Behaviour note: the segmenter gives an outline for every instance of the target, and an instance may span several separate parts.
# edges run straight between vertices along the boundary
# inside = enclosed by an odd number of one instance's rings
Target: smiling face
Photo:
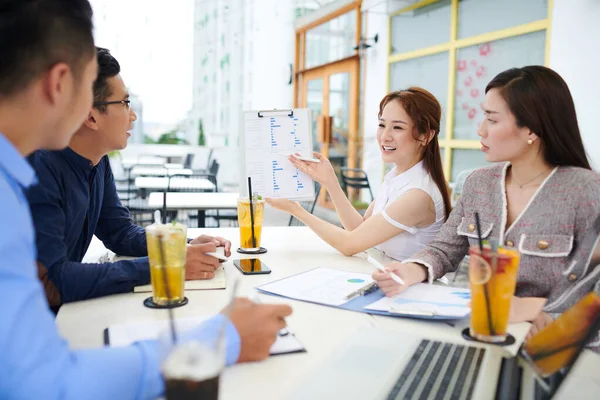
[[[395,163],[393,164],[405,163],[420,159],[423,151],[425,142],[413,139],[414,123],[402,106],[399,100],[391,100],[384,107],[378,122],[377,139],[384,163]]]
[[[131,136],[130,132],[133,128],[133,123],[137,118],[135,113],[125,101],[129,101],[129,93],[121,76],[119,74],[115,76],[108,78],[107,82],[110,94],[105,102],[116,102],[123,101],[123,103],[108,104],[104,107],[106,111],[96,108],[92,109],[92,116],[96,122],[99,143],[107,152],[124,149],[127,145],[127,140]]]
[[[478,134],[481,138],[482,151],[486,154],[486,161],[493,162],[513,161],[521,158],[532,149],[527,140],[537,141],[537,136],[530,131],[527,127],[519,127],[515,117],[510,110],[508,105],[500,93],[499,89],[494,88],[488,91],[485,98],[484,106],[485,118],[479,127]]]

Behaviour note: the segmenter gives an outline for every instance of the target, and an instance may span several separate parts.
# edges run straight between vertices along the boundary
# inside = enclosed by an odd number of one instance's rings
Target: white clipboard
[[[299,153],[304,157],[312,157],[313,146],[311,109],[287,109],[285,110],[259,110],[245,111],[241,122],[240,149],[240,196],[248,197],[247,178],[252,177],[252,190],[264,197],[293,199],[294,200],[314,200],[315,194],[314,182],[306,175],[294,167],[288,160],[288,154]]]

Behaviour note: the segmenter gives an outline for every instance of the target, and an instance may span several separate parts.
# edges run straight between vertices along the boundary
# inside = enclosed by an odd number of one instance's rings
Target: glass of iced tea
[[[525,343],[522,352],[525,358],[529,360],[538,374],[543,377],[549,376],[572,363],[574,358],[585,344],[590,335],[597,335],[600,318],[600,295],[595,292],[591,292],[562,314]]]
[[[169,224],[165,224],[155,223],[146,227],[146,233],[150,270],[151,282],[153,293],[153,301],[156,305],[163,306],[170,306],[180,304],[184,299],[185,271],[186,257],[187,235],[187,226],[174,222]]]
[[[190,340],[180,340],[174,346],[170,340],[166,349],[166,355],[162,364],[161,371],[165,381],[165,394],[166,400],[188,400],[196,399],[217,400],[219,396],[220,375],[224,365],[224,353],[217,336],[213,335],[210,339],[201,340],[197,338]],[[165,347],[164,338],[161,346]]]
[[[248,198],[238,198],[237,208],[238,214],[238,221],[240,232],[240,250],[243,252],[257,252],[260,250],[261,242],[261,236],[264,213],[264,207],[265,201],[261,199],[260,200],[255,197],[252,201],[253,213],[251,217],[250,206],[250,202]],[[254,232],[252,232],[252,226],[254,226]]]
[[[470,335],[477,340],[490,343],[503,343],[506,339],[508,322],[510,310],[511,300],[515,292],[520,255],[518,251],[512,249],[500,248],[494,252],[490,246],[485,246],[482,253],[479,246],[472,246],[469,250],[469,278],[471,294],[471,312]]]

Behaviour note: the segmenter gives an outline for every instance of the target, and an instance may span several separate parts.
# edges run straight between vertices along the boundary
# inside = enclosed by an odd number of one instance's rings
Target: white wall
[[[598,120],[598,115],[600,107],[600,26],[600,0],[554,0],[554,6],[551,30],[550,67],[557,71],[566,81],[574,98],[580,128],[589,157],[596,170],[600,167],[600,136]]]
[[[253,109],[291,108],[293,99],[293,86],[288,83],[290,76],[289,64],[294,62],[295,43],[294,14],[294,1],[266,0],[257,1],[252,9],[252,31],[245,39],[245,49],[252,50],[251,61],[244,72],[251,72],[250,81],[249,106]]]
[[[367,172],[374,195],[378,192],[383,176],[383,165],[378,144],[376,140],[377,122],[377,116],[380,102],[387,92],[387,80],[388,24],[388,17],[386,13],[386,3],[379,3],[372,7],[363,10],[363,20],[366,25],[365,37],[371,38],[378,33],[378,43],[365,51],[363,58],[366,71],[361,71],[364,76],[364,90],[362,94],[363,108],[364,155],[362,168]]]

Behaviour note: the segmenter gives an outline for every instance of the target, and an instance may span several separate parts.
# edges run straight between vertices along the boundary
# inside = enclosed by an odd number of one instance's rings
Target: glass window
[[[319,79],[308,80],[306,90],[306,107],[311,109],[312,126],[313,146],[313,151],[320,151],[320,144],[318,140],[318,118],[322,115],[323,99],[323,79],[319,78]]]
[[[482,106],[485,98],[485,88],[491,79],[499,73],[509,68],[530,65],[544,65],[545,56],[545,30],[528,34],[509,38],[460,49],[457,53],[457,67],[454,118],[454,130],[453,134],[455,139],[464,139],[479,140],[477,129],[483,118]]]
[[[452,149],[452,168],[451,181],[454,182],[460,173],[465,170],[478,168],[490,165],[486,160],[485,155],[482,151],[474,149]]]
[[[547,18],[548,4],[548,0],[504,0],[500,1],[496,0],[462,0],[459,2],[458,19],[458,38],[460,39],[524,24]]]
[[[350,136],[349,127],[350,95],[350,73],[344,72],[342,73],[332,74],[329,78],[329,113],[332,118],[332,136],[329,148],[329,158],[334,166],[334,170],[338,166],[347,166],[348,142]]]
[[[310,68],[339,60],[353,55],[355,51],[356,41],[356,11],[353,10],[316,27],[307,31],[305,36],[306,56],[305,64],[304,68]]]
[[[402,53],[443,43],[449,42],[450,38],[450,26],[451,4],[450,0],[442,0],[432,4],[413,10],[392,17],[391,36],[391,54]]]
[[[390,91],[405,89],[411,86],[419,86],[431,92],[438,100],[442,107],[442,118],[440,132],[440,138],[445,138],[445,117],[448,87],[448,76],[449,56],[447,52],[427,56],[398,62],[391,65],[390,76]]]

